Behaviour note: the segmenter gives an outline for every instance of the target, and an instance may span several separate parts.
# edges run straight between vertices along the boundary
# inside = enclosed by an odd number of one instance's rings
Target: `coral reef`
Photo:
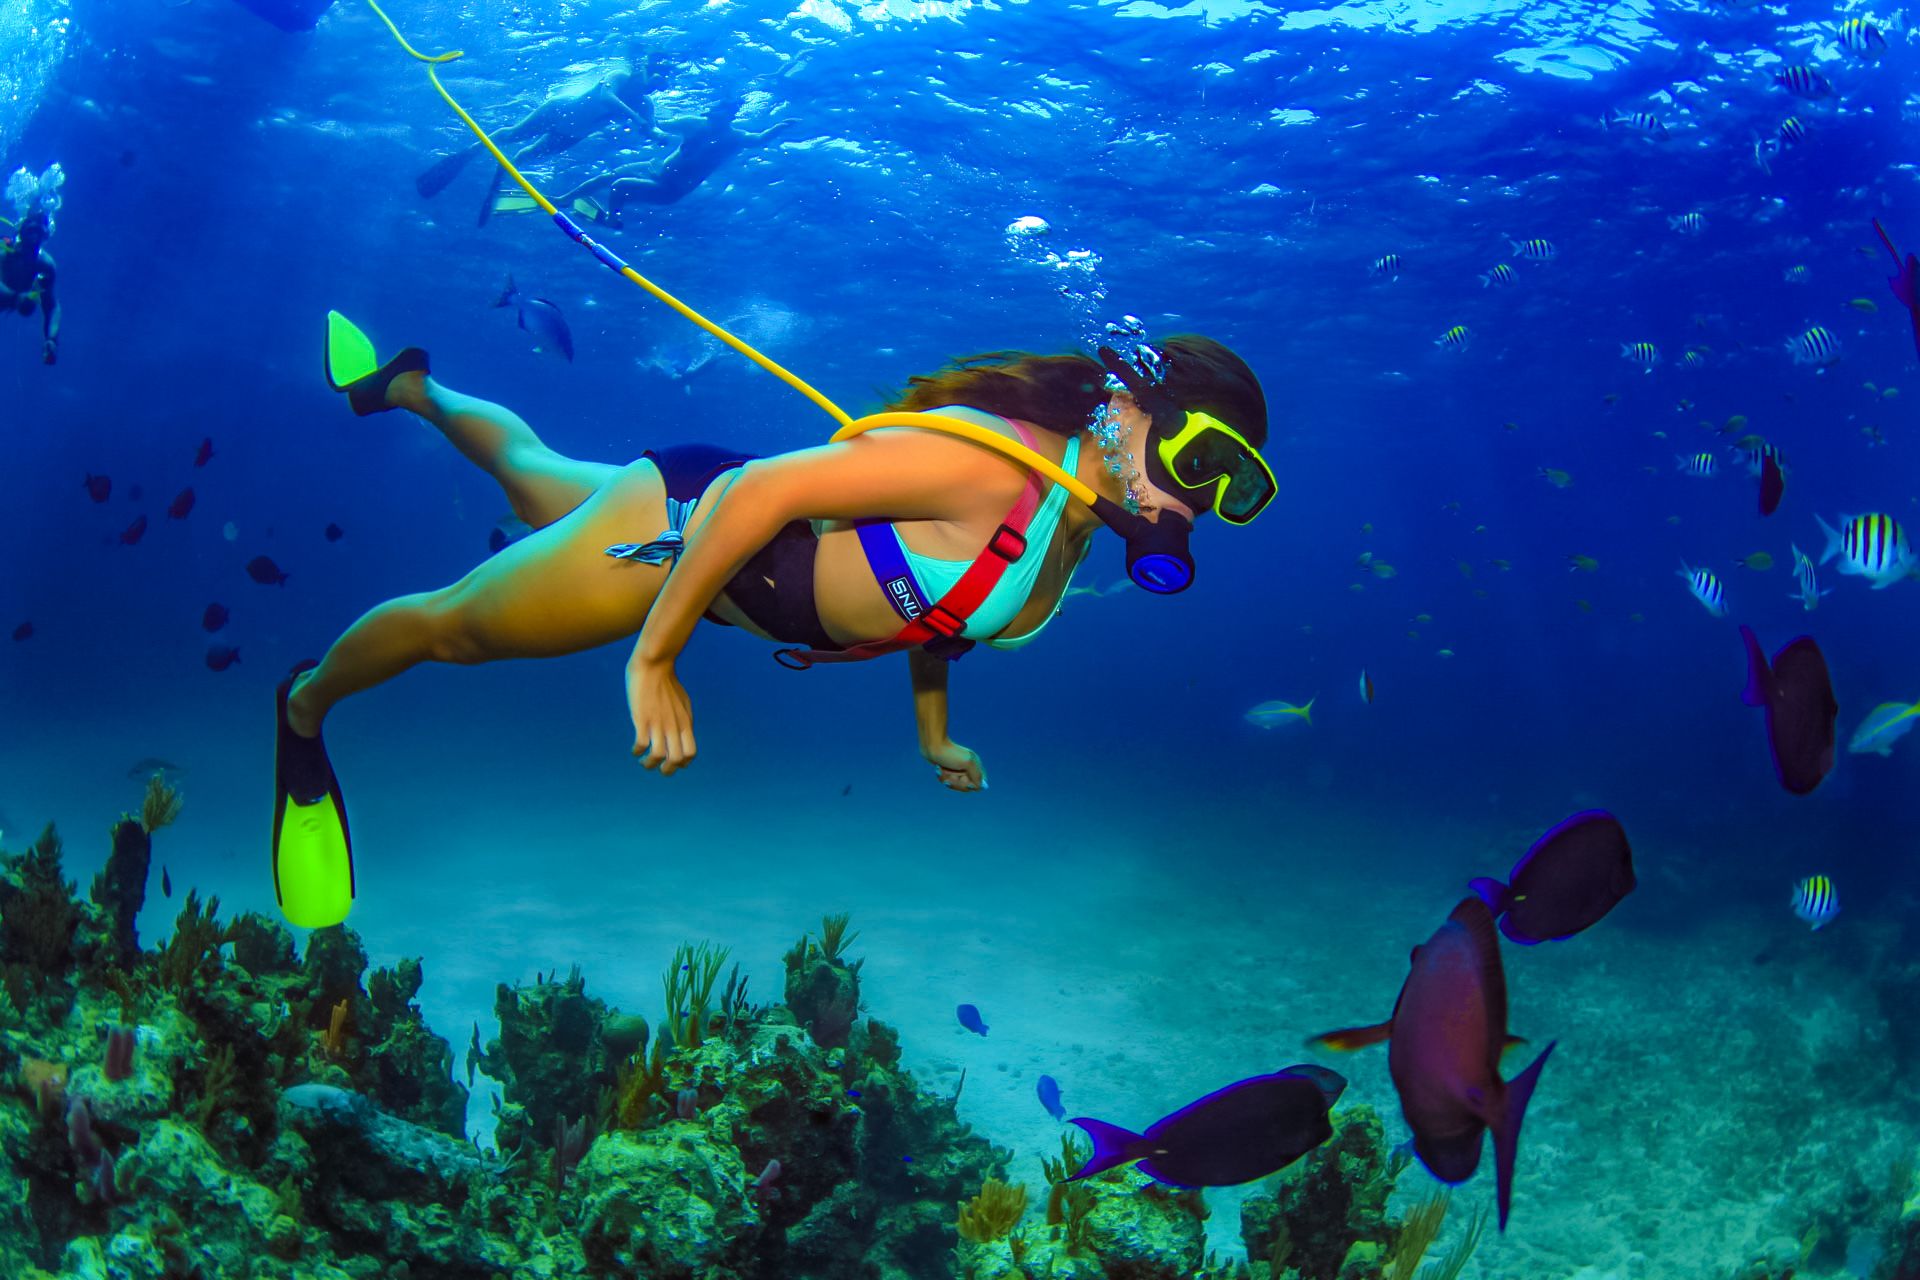
[[[847,933],[849,917],[845,913],[824,917],[818,941],[805,934],[785,956],[785,1003],[816,1043],[826,1047],[845,1046],[859,1012],[859,961],[844,962],[843,949],[852,939]]]

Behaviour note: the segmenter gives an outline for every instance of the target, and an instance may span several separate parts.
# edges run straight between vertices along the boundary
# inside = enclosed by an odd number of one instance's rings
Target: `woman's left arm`
[[[956,791],[982,791],[987,789],[987,780],[979,758],[974,752],[951,741],[948,730],[948,687],[950,662],[915,647],[908,654],[920,748],[923,758],[935,765],[942,784]]]

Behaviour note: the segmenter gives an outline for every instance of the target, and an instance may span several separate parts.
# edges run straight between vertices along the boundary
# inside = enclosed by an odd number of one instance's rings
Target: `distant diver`
[[[519,120],[493,133],[494,140],[519,166],[553,158],[609,126],[632,126],[653,140],[668,141],[672,136],[659,128],[649,95],[666,83],[671,63],[664,54],[646,52],[644,46],[634,41],[613,69],[589,83],[556,90]],[[416,179],[416,188],[421,197],[431,199],[451,184],[472,160],[486,152],[477,141],[445,155]],[[497,170],[491,179],[480,221],[486,222],[501,184]]]
[[[339,786],[319,738],[324,718],[337,703],[426,661],[461,663],[569,655],[639,634],[625,671],[635,757],[666,775],[687,767],[696,754],[691,705],[674,666],[702,617],[787,645],[773,656],[790,669],[906,653],[921,754],[948,789],[977,793],[988,785],[979,756],[949,737],[948,663],[981,642],[1016,649],[1045,628],[1101,526],[1125,539],[1129,577],[1161,595],[1184,589],[1194,573],[1187,540],[1199,512],[1245,525],[1274,499],[1277,482],[1259,451],[1269,432],[1266,400],[1253,370],[1222,343],[1190,335],[1149,342],[1137,320],[1111,326],[1098,356],[997,353],[913,378],[894,406],[911,430],[887,429],[886,416],[848,425],[840,441],[767,457],[710,444],[663,445],[624,465],[576,460],[553,451],[518,414],[432,381],[426,352],[410,347],[383,363],[355,325],[330,313],[326,376],[359,416],[403,408],[425,420],[500,484],[511,507],[535,532],[502,548],[451,586],[380,603],[350,626],[315,667],[302,664],[280,688],[274,860],[279,902],[292,923],[313,928],[343,919],[352,900],[352,862]],[[796,725],[796,750],[819,749]]]
[[[283,31],[294,33],[315,30],[319,20],[331,7],[335,0],[235,0],[245,9]]]
[[[44,247],[54,230],[54,215],[63,203],[58,189],[65,183],[61,166],[55,163],[37,178],[24,168],[11,175],[4,191],[14,210],[13,220],[0,219],[11,227],[11,233],[0,240],[0,312],[10,311],[26,317],[40,312],[43,332],[42,362],[47,365],[56,364],[62,311],[55,293],[56,263]]]
[[[697,188],[736,153],[758,145],[799,122],[785,118],[764,129],[750,131],[734,128],[743,100],[735,96],[716,103],[702,120],[679,137],[678,144],[666,157],[613,168],[595,175],[555,199],[562,207],[587,197],[598,197],[605,210],[600,220],[610,227],[621,227],[621,211],[627,203],[666,205],[676,203]]]

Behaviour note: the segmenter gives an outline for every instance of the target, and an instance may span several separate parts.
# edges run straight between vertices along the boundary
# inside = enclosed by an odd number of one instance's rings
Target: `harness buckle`
[[[996,530],[988,542],[986,549],[1009,563],[1015,562],[1025,554],[1028,544],[1025,534],[1012,528],[1003,522]]]
[[[926,610],[919,620],[920,624],[924,625],[941,637],[950,640],[958,637],[965,627],[967,621],[939,604],[935,604]]]

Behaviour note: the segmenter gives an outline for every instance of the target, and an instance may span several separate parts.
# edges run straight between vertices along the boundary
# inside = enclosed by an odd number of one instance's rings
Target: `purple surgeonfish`
[[[1525,945],[1571,937],[1598,922],[1636,886],[1630,846],[1620,822],[1604,810],[1587,810],[1572,815],[1540,837],[1515,865],[1506,883],[1486,877],[1474,878],[1469,885],[1499,919],[1500,930],[1512,941]]]
[[[1414,1139],[1414,1151],[1431,1174],[1450,1185],[1464,1182],[1478,1169],[1484,1132],[1492,1132],[1496,1161],[1498,1223],[1503,1232],[1508,1219],[1517,1145],[1525,1110],[1554,1042],[1514,1079],[1502,1081],[1499,1068],[1502,1051],[1512,1041],[1507,1032],[1507,992],[1491,910],[1477,897],[1463,900],[1430,939],[1412,952],[1411,967],[1388,1023],[1331,1032],[1316,1039],[1327,1048],[1352,1049],[1390,1039],[1389,1069]]]
[[[1759,503],[1760,516],[1769,516],[1777,510],[1784,492],[1784,474],[1775,455],[1769,453],[1762,455],[1761,464]]]
[[[1093,1154],[1068,1180],[1084,1178],[1137,1160],[1139,1170],[1160,1182],[1183,1188],[1238,1185],[1280,1170],[1326,1141],[1333,1134],[1328,1112],[1347,1084],[1337,1072],[1310,1064],[1297,1064],[1275,1073],[1241,1080],[1200,1098],[1137,1133],[1103,1121],[1078,1116],[1068,1121],[1086,1131],[1093,1144]]]
[[[1749,706],[1764,707],[1770,752],[1780,784],[1793,795],[1812,793],[1835,764],[1837,705],[1824,656],[1811,636],[1798,637],[1779,650],[1769,664],[1752,629],[1742,625],[1739,630],[1747,651],[1749,676],[1741,699]]]

